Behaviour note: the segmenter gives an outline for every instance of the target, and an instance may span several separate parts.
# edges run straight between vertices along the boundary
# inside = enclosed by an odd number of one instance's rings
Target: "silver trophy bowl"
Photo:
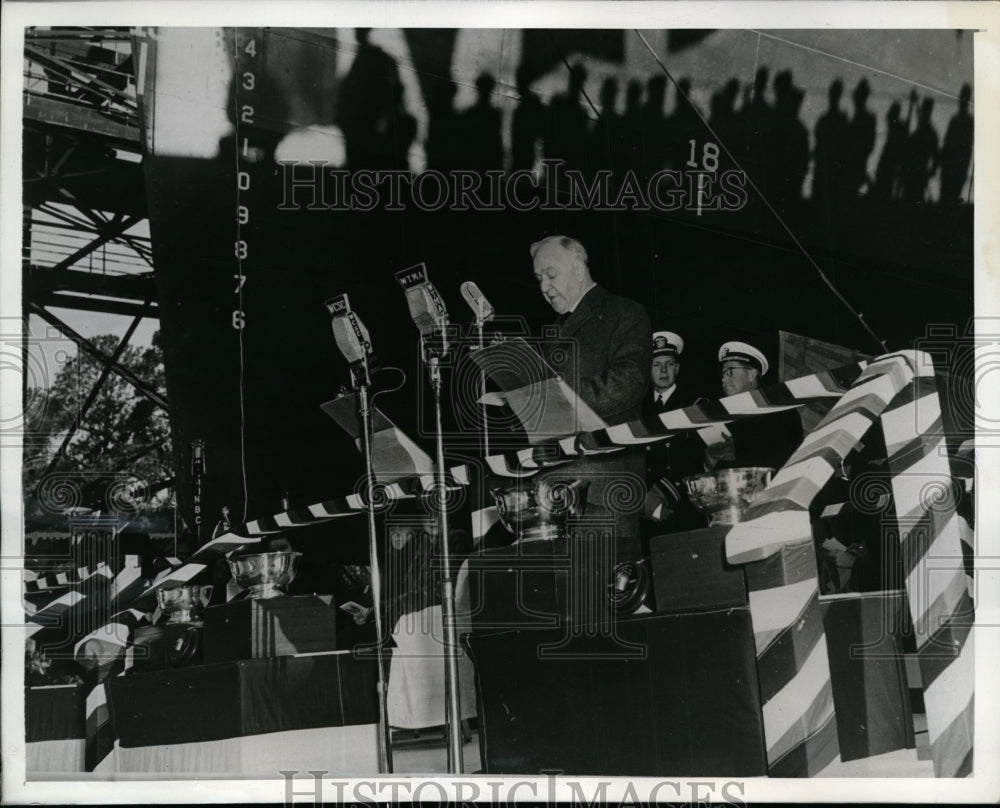
[[[267,599],[285,595],[287,587],[296,576],[298,561],[302,554],[294,551],[279,551],[273,552],[230,557],[228,561],[234,580],[242,587],[249,590],[250,599]]]
[[[586,489],[589,483],[578,480],[563,480],[550,478],[531,482],[528,486],[521,486],[507,489],[497,488],[491,490],[502,524],[521,541],[566,537],[566,523],[570,517],[583,514]]]
[[[773,473],[773,469],[764,467],[745,467],[720,470],[683,478],[690,500],[708,519],[710,525],[732,525],[743,521],[746,512],[758,494],[766,488]]]
[[[168,588],[161,588],[156,591],[157,602],[160,609],[168,615],[167,623],[198,623],[202,610],[206,607],[211,597],[213,589],[213,585],[182,585]]]

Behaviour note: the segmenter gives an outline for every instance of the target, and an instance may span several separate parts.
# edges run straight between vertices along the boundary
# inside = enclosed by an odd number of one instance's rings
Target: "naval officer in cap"
[[[691,432],[676,434],[668,440],[646,445],[646,472],[647,494],[644,506],[644,517],[658,523],[652,533],[672,532],[704,526],[704,520],[687,500],[682,480],[684,476],[702,472],[704,443]],[[651,371],[651,386],[643,400],[643,418],[692,405],[694,399],[677,381],[685,341],[677,334],[670,331],[658,331],[653,334],[653,355]]]
[[[653,355],[651,373],[651,390],[644,399],[643,410],[644,415],[661,412],[688,406],[692,403],[688,398],[682,388],[678,388],[677,379],[680,368],[680,357],[684,348],[684,340],[677,334],[670,331],[658,331],[653,334]]]
[[[776,470],[781,468],[803,440],[802,423],[796,408],[732,422],[725,426],[730,435],[726,440],[708,447],[705,454],[707,470],[736,467],[769,467]],[[760,350],[750,344],[731,340],[720,347],[718,355],[723,393],[726,397],[748,392],[762,386],[761,380],[769,368],[768,360]]]

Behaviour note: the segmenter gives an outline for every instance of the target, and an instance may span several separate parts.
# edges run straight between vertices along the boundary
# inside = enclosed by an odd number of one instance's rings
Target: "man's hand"
[[[707,446],[705,452],[705,467],[707,471],[713,470],[725,462],[735,462],[735,444],[731,436],[727,436],[723,441]]]

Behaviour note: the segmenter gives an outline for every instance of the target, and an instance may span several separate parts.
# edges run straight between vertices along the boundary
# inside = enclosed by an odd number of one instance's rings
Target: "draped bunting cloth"
[[[955,502],[945,494],[950,483],[948,459],[944,453],[941,411],[929,356],[907,351],[721,399],[486,458],[486,466],[495,475],[520,478],[592,453],[617,451],[627,446],[665,440],[677,433],[824,401],[833,406],[756,500],[745,521],[733,527],[726,540],[729,563],[746,565],[761,687],[769,768],[773,776],[814,776],[838,758],[836,727],[808,508],[814,497],[871,425],[879,419],[885,433],[900,543],[907,566],[907,590],[917,640],[936,775],[959,776],[971,773],[973,688],[972,605],[966,582]],[[164,571],[154,582],[122,582],[116,589],[116,611],[109,623],[76,643],[77,657],[107,676],[125,670],[132,631],[156,608],[155,591],[161,587],[194,581],[220,558],[273,532],[364,512],[365,496],[356,493],[251,521],[209,542],[176,568]],[[376,505],[413,498],[434,490],[436,476],[427,474],[376,484]],[[35,629],[77,608],[88,596],[79,585],[27,619]],[[483,481],[471,464],[449,468],[445,484],[450,488],[481,486]],[[104,712],[102,684],[88,698],[88,734]],[[481,536],[496,517],[494,508],[473,509],[473,536]],[[88,753],[89,768],[100,759]]]
[[[744,520],[728,533],[726,547],[729,562],[746,564],[761,686],[769,769],[772,774],[816,774],[836,758],[834,716],[829,667],[812,552],[794,575],[754,575],[754,569],[811,544],[810,502],[877,418],[885,435],[897,519],[886,539],[898,539],[907,569],[906,587],[924,682],[929,735],[937,777],[951,777],[971,774],[973,739],[972,713],[974,685],[971,602],[968,597],[955,502],[946,494],[952,490],[940,408],[930,357],[917,351],[883,356],[870,363],[756,499]]]

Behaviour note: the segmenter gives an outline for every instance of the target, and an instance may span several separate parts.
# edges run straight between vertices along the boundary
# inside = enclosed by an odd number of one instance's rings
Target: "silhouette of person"
[[[664,104],[666,96],[666,76],[657,73],[648,80],[646,90],[646,101],[642,108],[642,130],[644,149],[644,165],[646,178],[662,168],[667,164],[670,147],[669,137],[670,127],[669,119],[664,115]],[[683,100],[679,96],[675,110],[675,116],[679,113]]]
[[[937,169],[939,154],[938,148],[939,138],[931,122],[934,103],[932,98],[924,98],[920,105],[917,127],[907,140],[902,177],[903,200],[912,204],[921,203],[925,200],[928,182]]]
[[[681,78],[677,84],[676,100],[673,112],[666,120],[666,130],[669,136],[670,164],[673,169],[690,170],[698,170],[703,168],[701,161],[701,145],[710,136],[702,125],[699,112],[691,99],[692,85],[689,78]],[[696,141],[694,160],[697,164],[697,168],[687,164],[692,157],[691,139]]]
[[[840,101],[843,91],[843,81],[838,78],[832,82],[828,90],[828,110],[818,119],[815,130],[815,157],[812,193],[812,198],[817,201],[831,201],[838,200],[842,197],[845,146],[848,124],[847,116],[840,108]]]
[[[855,197],[871,184],[867,169],[868,159],[874,147],[876,126],[875,115],[865,107],[870,94],[870,88],[866,79],[862,78],[858,83],[852,95],[854,104],[854,114],[848,125],[845,153],[844,191],[849,198]]]
[[[721,89],[713,93],[710,105],[709,127],[715,132],[716,139],[733,155],[738,159],[742,158],[743,147],[742,134],[739,130],[738,115],[736,104],[739,94],[739,81],[735,78],[730,78]],[[720,172],[733,166],[724,151],[720,155]]]
[[[907,133],[907,126],[901,117],[901,104],[893,101],[886,115],[887,135],[876,169],[875,180],[871,195],[874,199],[884,202],[895,200],[899,195],[899,181],[903,157],[906,149]]]
[[[608,170],[619,167],[615,161],[615,142],[619,135],[619,118],[616,111],[618,91],[618,81],[613,77],[607,77],[603,83],[599,94],[600,114],[589,137],[588,152],[588,166],[593,171]]]
[[[801,199],[803,182],[808,169],[810,144],[808,130],[799,118],[799,113],[804,96],[804,91],[794,86],[791,71],[786,70],[776,75],[774,80],[775,100],[772,133],[768,157],[767,173],[771,181],[771,197],[778,206],[787,208],[790,203]]]
[[[626,87],[625,110],[620,119],[619,133],[613,155],[616,178],[621,179],[625,172],[631,171],[638,177],[643,171],[642,134],[642,105],[643,87],[639,81],[632,79]]]
[[[428,102],[428,132],[425,144],[425,150],[428,169],[445,172],[459,167],[455,159],[459,149],[459,122],[453,103],[457,88],[452,80],[446,80],[437,85]]]
[[[971,86],[967,83],[961,87],[958,110],[949,123],[940,152],[941,180],[940,203],[945,204],[958,204],[961,200],[961,194],[966,178],[971,160],[974,133],[973,118],[969,112],[971,93]]]
[[[401,89],[396,61],[379,47],[369,43],[370,28],[356,28],[355,33],[358,44],[358,51],[348,73],[343,79],[338,95],[338,124],[344,136],[347,164],[349,169],[386,167],[391,160],[392,152],[381,151],[389,145],[388,131],[391,127],[391,119],[396,95]]]
[[[516,80],[520,101],[512,116],[511,131],[511,171],[532,170],[536,161],[536,146],[544,131],[546,110],[538,97],[530,88],[530,83],[526,69],[522,67],[517,70]]]
[[[743,132],[744,166],[753,181],[762,186],[764,185],[763,167],[766,160],[766,148],[773,122],[773,109],[766,99],[765,94],[770,74],[767,66],[761,66],[755,74],[752,90],[744,93],[744,102],[740,115]]]
[[[580,102],[587,75],[585,68],[579,63],[571,67],[566,94],[555,96],[550,103],[547,129],[544,146],[546,159],[561,159],[565,162],[564,169],[581,169],[585,168],[586,144],[585,140],[591,119]]]
[[[501,112],[491,104],[491,96],[496,83],[494,77],[485,71],[476,78],[477,99],[474,104],[461,115],[459,119],[461,158],[461,167],[484,172],[491,169],[496,170],[503,170],[504,155],[501,131]]]
[[[384,156],[385,165],[389,170],[409,171],[409,150],[415,139],[417,126],[416,119],[406,111],[403,100],[404,90],[402,83],[397,80],[391,88],[391,106],[387,115],[378,121],[375,140],[377,153]]]

